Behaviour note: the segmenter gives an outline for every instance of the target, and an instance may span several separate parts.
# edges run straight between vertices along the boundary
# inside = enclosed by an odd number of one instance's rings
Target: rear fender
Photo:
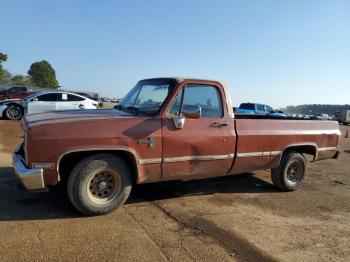
[[[299,144],[294,144],[286,146],[283,150],[281,155],[280,156],[279,162],[281,162],[283,155],[288,151],[293,151],[298,152],[304,154],[312,155],[313,157],[313,161],[316,161],[318,154],[318,148],[316,144],[312,143],[301,143]]]

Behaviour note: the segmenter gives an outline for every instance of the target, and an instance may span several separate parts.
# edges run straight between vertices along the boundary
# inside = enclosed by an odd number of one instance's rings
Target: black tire
[[[21,106],[13,104],[10,104],[6,109],[4,112],[5,117],[10,120],[20,120],[23,116],[23,110]]]
[[[271,176],[273,184],[278,188],[283,191],[293,191],[297,189],[300,185],[305,177],[307,165],[307,161],[303,155],[297,152],[293,151],[286,151],[283,155],[279,166],[271,170]]]
[[[73,169],[68,179],[67,187],[68,195],[73,205],[83,214],[91,216],[109,213],[120,207],[127,199],[130,193],[132,186],[131,174],[125,162],[120,158],[110,154],[95,154],[80,161]]]

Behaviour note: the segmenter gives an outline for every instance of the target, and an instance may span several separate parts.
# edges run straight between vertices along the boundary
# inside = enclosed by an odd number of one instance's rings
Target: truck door
[[[229,118],[225,97],[224,89],[216,83],[209,84],[205,83],[191,83],[183,84],[183,85],[177,88],[177,92],[166,108],[165,114],[162,120],[163,150],[162,157],[162,178],[166,179],[171,178],[180,178],[184,179],[192,177],[201,178],[226,174],[230,169],[233,161],[235,145],[234,120]],[[185,116],[185,122],[181,128],[176,128],[174,121],[175,117],[186,113],[186,111],[193,111],[194,108],[198,108],[201,113],[200,118],[194,119]]]

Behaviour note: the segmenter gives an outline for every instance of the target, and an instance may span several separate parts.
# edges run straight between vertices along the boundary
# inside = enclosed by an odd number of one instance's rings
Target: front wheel
[[[21,119],[23,115],[23,111],[21,107],[17,105],[11,104],[6,109],[4,113],[7,119],[12,120],[17,120]]]
[[[274,185],[278,188],[283,191],[294,191],[299,187],[303,180],[305,176],[307,164],[305,157],[301,154],[297,152],[293,151],[289,151],[284,153],[281,160],[280,164],[278,167],[271,170],[271,177]]]
[[[69,177],[67,185],[67,189],[69,197],[73,205],[82,213],[86,215],[99,215],[111,212],[120,207],[127,199],[130,193],[132,187],[132,183],[129,169],[123,160],[111,154],[97,154],[86,158],[79,162],[73,169]]]

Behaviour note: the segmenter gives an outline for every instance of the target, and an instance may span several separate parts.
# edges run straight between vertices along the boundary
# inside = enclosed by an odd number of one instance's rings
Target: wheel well
[[[22,112],[22,115],[24,113],[24,109],[22,105],[17,103],[12,103],[14,102],[6,104],[7,106],[8,107],[12,105],[14,105],[20,108]],[[3,114],[2,117],[6,116],[5,115],[6,110],[4,110],[2,114]]]
[[[20,104],[16,103],[11,103],[7,104],[8,106],[13,105],[20,107],[18,108],[22,108],[24,107]]]
[[[133,184],[137,181],[138,176],[138,172],[137,163],[135,158],[133,154],[127,151],[120,150],[113,151],[115,150],[95,150],[91,151],[81,151],[69,153],[65,155],[59,160],[58,164],[58,168],[57,170],[60,177],[60,180],[66,182],[71,172],[75,165],[83,159],[91,155],[105,153],[114,155],[121,158],[127,165],[130,169],[132,176]]]
[[[303,154],[313,155],[315,161],[317,155],[317,151],[316,146],[312,145],[294,145],[296,146],[291,146],[284,149],[283,154],[284,154],[289,151],[293,151]]]

